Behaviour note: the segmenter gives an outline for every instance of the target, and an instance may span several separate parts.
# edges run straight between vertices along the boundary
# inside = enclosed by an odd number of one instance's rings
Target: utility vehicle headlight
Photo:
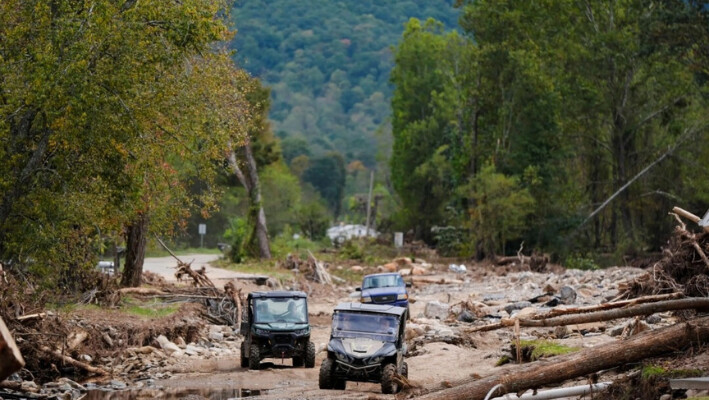
[[[371,364],[379,364],[383,361],[384,357],[382,356],[378,356],[380,357],[375,357],[371,359]]]
[[[255,328],[254,329],[254,333],[257,335],[263,336],[267,336],[268,335],[268,331],[263,329]]]
[[[371,297],[367,296],[363,296],[362,298],[361,296],[361,302],[364,303],[371,303],[372,301]]]
[[[404,293],[405,294],[400,294],[397,296],[397,300],[401,300],[408,299],[408,294]]]
[[[306,335],[310,333],[310,328],[303,328],[305,329],[296,330],[294,333],[295,335],[300,336]]]

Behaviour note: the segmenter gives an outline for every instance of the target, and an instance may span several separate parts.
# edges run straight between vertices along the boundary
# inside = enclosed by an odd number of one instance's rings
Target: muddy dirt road
[[[539,274],[526,271],[498,274],[485,267],[473,267],[463,274],[450,273],[444,265],[431,270],[426,283],[416,284],[411,288],[411,320],[408,328],[413,332],[409,341],[409,379],[415,386],[428,388],[446,386],[451,382],[466,380],[491,373],[499,359],[506,354],[513,334],[508,330],[477,333],[470,338],[460,333],[466,324],[455,321],[443,322],[435,317],[427,318],[427,304],[432,303],[453,306],[458,303],[471,300],[490,308],[490,314],[504,315],[503,307],[523,301],[540,294],[544,286],[572,285],[577,288],[580,304],[592,304],[600,302],[608,290],[613,291],[613,282],[619,276],[631,276],[640,270],[607,270],[602,273],[585,272],[558,274]],[[276,399],[289,398],[341,398],[346,399],[394,398],[394,395],[382,395],[379,384],[348,382],[346,391],[318,390],[318,374],[320,365],[326,354],[324,350],[329,337],[331,311],[338,302],[353,300],[353,286],[323,287],[314,284],[308,288],[296,287],[310,292],[309,311],[312,328],[311,338],[318,350],[315,369],[293,368],[290,360],[263,360],[261,370],[253,371],[240,367],[238,353],[231,356],[200,360],[190,359],[172,366],[173,377],[155,383],[166,388],[190,388],[208,392],[243,389],[260,392],[260,398]],[[233,278],[245,293],[254,290],[269,290],[265,287],[240,280],[238,274],[209,267],[208,276],[225,281]],[[591,347],[614,339],[606,335],[590,335],[576,334],[562,341],[569,345],[579,347]],[[161,265],[162,259],[145,262],[149,269],[162,275],[172,273],[168,265]],[[535,336],[553,336],[553,329],[541,333],[538,328]],[[208,262],[208,258],[195,257],[196,265]],[[436,283],[448,281],[455,283]]]

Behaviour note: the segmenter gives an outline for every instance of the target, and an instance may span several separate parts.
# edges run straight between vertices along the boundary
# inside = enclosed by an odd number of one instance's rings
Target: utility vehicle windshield
[[[368,337],[377,340],[392,342],[396,342],[399,322],[396,316],[380,314],[373,314],[349,312],[337,312],[333,317],[333,325],[332,336],[344,338],[351,337]]]
[[[400,274],[394,274],[390,275],[370,276],[363,279],[362,289],[366,289],[384,287],[390,287],[405,286],[403,279]]]
[[[278,322],[301,323],[307,323],[307,307],[305,298],[296,298],[279,297],[275,298],[260,298],[254,299],[254,321],[257,323],[271,323]]]

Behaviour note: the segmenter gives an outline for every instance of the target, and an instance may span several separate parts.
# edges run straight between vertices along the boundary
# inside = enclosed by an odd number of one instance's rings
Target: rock
[[[564,326],[558,326],[554,328],[554,335],[557,339],[561,339],[565,338],[569,335],[569,331],[568,327]]]
[[[179,347],[181,348],[185,348],[186,344],[185,339],[180,336],[178,336],[175,340],[175,344]]]
[[[79,359],[82,361],[90,363],[93,359],[90,355],[86,354],[83,354],[79,356]]]
[[[364,269],[363,267],[358,265],[355,265],[350,267],[350,271],[359,273],[363,271]]]
[[[424,314],[427,318],[436,319],[440,319],[442,320],[448,318],[450,306],[448,304],[437,301],[432,301],[427,303],[425,307]]]
[[[399,270],[400,275],[405,276],[411,275],[412,271],[411,268],[404,268]]]
[[[419,275],[424,275],[428,272],[422,267],[418,266],[414,266],[411,270],[411,274],[421,276]]]
[[[660,396],[659,400],[672,400],[673,398],[674,397],[670,394],[665,394],[661,396]]]
[[[110,382],[110,386],[115,390],[122,390],[127,388],[127,384],[125,382],[117,380],[111,380]]]
[[[386,264],[378,266],[377,269],[380,272],[396,272],[397,270],[397,264],[392,262]]]
[[[562,303],[569,305],[570,304],[575,304],[577,296],[576,292],[572,287],[568,286],[564,286],[560,289],[559,293],[559,297]]]
[[[458,314],[457,319],[458,321],[470,323],[475,321],[475,315],[471,312],[467,310],[464,310]]]
[[[546,293],[556,293],[557,291],[556,287],[548,283],[544,286],[543,291]]]
[[[405,266],[410,267],[413,263],[412,259],[408,257],[398,257],[393,260],[393,263],[397,264],[400,268]]]
[[[209,332],[208,337],[211,340],[218,341],[222,341],[224,340],[224,336],[223,333],[219,332]]]
[[[509,314],[513,314],[511,313],[516,310],[520,310],[527,307],[530,307],[532,303],[528,301],[520,301],[518,302],[512,303],[505,306],[504,308]]]
[[[510,313],[510,316],[513,317],[520,319],[528,319],[534,316],[538,313],[538,309],[534,308],[536,307],[526,307],[514,313]]]
[[[662,320],[663,319],[659,316],[655,314],[652,314],[645,318],[645,322],[649,323],[650,324],[656,324],[661,322]]]
[[[160,345],[163,350],[169,355],[181,355],[181,351],[179,347],[175,344],[168,340],[164,335],[160,335],[156,339]]]
[[[426,332],[424,328],[420,325],[411,323],[412,324],[407,324],[406,328],[405,337],[407,341],[413,339],[417,337],[423,336]]]

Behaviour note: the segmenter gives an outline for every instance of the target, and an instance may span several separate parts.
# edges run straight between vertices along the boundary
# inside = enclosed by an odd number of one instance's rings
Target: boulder
[[[450,307],[448,304],[437,301],[432,301],[427,303],[425,307],[424,314],[426,318],[437,319],[442,319],[440,320],[446,319],[449,315],[449,311]]]

